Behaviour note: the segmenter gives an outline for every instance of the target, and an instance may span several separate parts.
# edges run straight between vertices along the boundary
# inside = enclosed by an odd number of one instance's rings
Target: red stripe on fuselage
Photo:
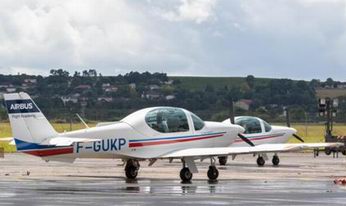
[[[68,154],[73,153],[73,147],[68,147],[70,148],[62,148],[46,150],[37,150],[21,151],[22,152],[28,154],[34,155],[37,156],[50,156],[57,155]]]
[[[149,142],[143,142],[139,143],[137,142],[133,143],[129,143],[129,146],[130,148],[135,147],[149,146],[165,144],[169,144],[182,142],[186,142],[198,140],[202,140],[212,138],[224,136],[223,134],[218,134],[220,135],[215,135],[203,137],[193,138],[182,139],[170,140],[161,141]]]

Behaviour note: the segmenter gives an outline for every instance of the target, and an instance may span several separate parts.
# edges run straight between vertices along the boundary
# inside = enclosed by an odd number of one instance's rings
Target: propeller
[[[234,110],[233,101],[231,98],[230,105],[230,120],[231,124],[235,124],[235,119]],[[255,146],[248,138],[243,135],[239,133],[238,132],[238,137],[242,140],[248,144],[253,147]]]
[[[286,118],[286,123],[287,127],[291,128],[289,127],[291,127],[290,123],[290,119],[289,110],[286,106],[285,110]],[[292,133],[292,136],[299,140],[299,141],[304,143],[305,142],[301,137],[294,133],[293,135]]]
[[[243,135],[239,133],[238,132],[238,137],[242,139],[242,140],[248,144],[253,147],[255,146],[250,140]]]
[[[292,134],[292,136],[293,136],[300,141],[304,143],[305,141],[300,137],[296,134]]]

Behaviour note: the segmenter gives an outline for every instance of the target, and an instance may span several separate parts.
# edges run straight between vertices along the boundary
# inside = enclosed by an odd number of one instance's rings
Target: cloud
[[[243,76],[249,74],[257,76],[299,78],[307,79],[316,78],[324,79],[330,76],[336,79],[346,76],[346,60],[344,56],[346,49],[346,1],[342,0],[325,1],[321,0],[236,0],[232,1],[220,0],[149,0],[145,1],[127,0],[98,0],[71,0],[67,1],[41,0],[2,0],[0,7],[0,73],[13,73],[22,72],[47,74],[51,68],[63,68],[71,71],[92,68],[107,75],[127,72],[131,70],[167,72],[172,75],[212,75]]]
[[[168,11],[161,13],[162,17],[168,20],[173,21],[193,21],[199,24],[210,19],[213,15],[213,10],[215,6],[216,2],[216,0],[180,0],[181,4],[175,10],[177,11]]]

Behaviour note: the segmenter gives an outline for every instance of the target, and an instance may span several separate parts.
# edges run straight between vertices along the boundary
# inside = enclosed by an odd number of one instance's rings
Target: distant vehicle
[[[4,94],[5,102],[17,151],[41,157],[46,161],[50,160],[72,162],[77,158],[100,158],[121,159],[126,163],[125,168],[126,177],[130,179],[136,178],[140,167],[139,161],[149,160],[149,167],[160,159],[167,159],[171,161],[178,158],[182,163],[180,174],[182,181],[191,181],[193,173],[199,172],[194,161],[198,159],[210,159],[210,164],[207,175],[210,180],[215,180],[220,176],[215,164],[215,157],[242,154],[260,154],[269,152],[292,151],[308,148],[331,146],[338,146],[334,143],[330,144],[263,144],[257,147],[229,147],[236,139],[239,134],[245,132],[244,128],[238,125],[230,125],[225,123],[204,121],[191,112],[184,109],[173,107],[155,107],[142,109],[129,115],[120,121],[112,124],[62,133],[57,133],[28,94],[23,93]]]
[[[293,136],[299,140],[299,141],[304,142],[303,139],[296,135],[297,131],[296,129],[289,127],[281,126],[277,126],[271,125],[262,119],[257,117],[249,116],[238,116],[234,118],[234,123],[241,126],[246,130],[241,134],[254,144],[254,145],[269,144],[287,143],[289,139]],[[264,166],[265,162],[268,158],[266,153],[257,153],[257,162],[256,160],[258,166]],[[239,136],[233,143],[230,147],[249,147],[250,145],[243,141]],[[275,166],[279,166],[280,160],[278,154],[274,153],[272,160],[272,164]],[[227,162],[227,157],[220,157],[219,162],[221,165],[225,165]],[[223,121],[223,123],[231,125],[230,119],[227,119]]]

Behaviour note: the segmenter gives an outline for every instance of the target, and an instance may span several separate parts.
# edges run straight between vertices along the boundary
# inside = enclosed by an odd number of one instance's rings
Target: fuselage
[[[235,123],[240,125],[240,126],[244,127],[245,131],[244,131],[243,135],[250,140],[253,144],[257,145],[264,144],[287,143],[289,139],[293,134],[297,132],[294,128],[292,128],[281,126],[276,126],[270,125],[262,119],[255,117],[244,116],[240,116],[235,118]],[[234,147],[244,146],[248,147],[249,145],[242,140],[238,137],[231,146]],[[223,123],[231,125],[230,120],[226,119]]]
[[[143,159],[158,158],[161,156],[178,150],[192,148],[223,147],[231,145],[235,140],[239,132],[244,132],[243,128],[237,125],[230,126],[224,123],[203,121],[199,119],[197,121],[194,114],[184,109],[176,108],[163,107],[157,107],[140,110],[115,123],[103,126],[62,133],[58,134],[61,137],[87,138],[96,139],[100,141],[88,142],[79,142],[67,147],[54,147],[40,148],[39,152],[32,150],[23,150],[23,152],[44,157],[47,159],[54,158],[119,158],[125,159],[130,158]],[[160,120],[163,124],[162,128],[158,128],[156,119],[162,109],[163,110],[174,117],[164,117],[166,122],[162,121],[162,116]],[[184,123],[179,126],[182,121]]]

